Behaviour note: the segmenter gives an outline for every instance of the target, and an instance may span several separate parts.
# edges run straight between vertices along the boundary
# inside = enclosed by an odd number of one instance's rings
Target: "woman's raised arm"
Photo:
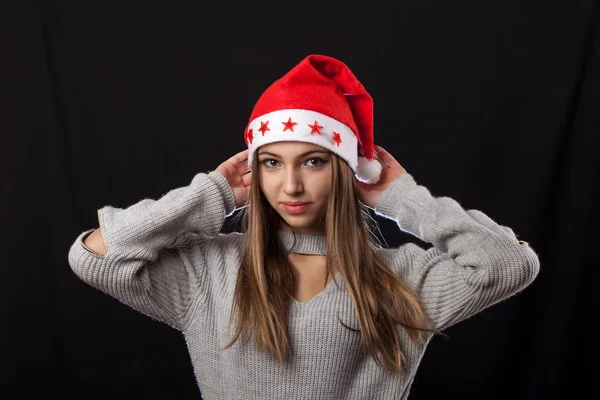
[[[99,228],[80,233],[70,248],[68,258],[70,266],[77,276],[87,283],[140,311],[175,327],[184,326],[190,303],[201,284],[205,269],[218,262],[209,251],[214,240],[219,234],[227,216],[233,212],[237,205],[242,205],[247,197],[244,187],[250,184],[251,174],[245,174],[247,167],[243,161],[248,150],[239,153],[222,164],[214,171],[196,174],[189,185],[171,190],[159,199],[144,199],[126,208],[106,206],[98,210]]]

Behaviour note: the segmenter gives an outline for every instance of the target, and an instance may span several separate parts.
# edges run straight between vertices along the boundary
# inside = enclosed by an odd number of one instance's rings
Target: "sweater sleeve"
[[[82,231],[70,248],[68,258],[70,267],[80,279],[92,286],[145,314],[178,329],[185,327],[185,317],[196,290],[200,287],[205,267],[202,254],[219,234],[226,216],[235,210],[235,197],[225,177],[216,171],[196,174],[189,185],[171,190],[157,200],[144,199],[124,209],[111,206],[106,206],[98,210],[98,217],[107,251],[104,255],[95,254],[83,244],[83,240],[92,230]]]
[[[422,301],[426,312],[436,328],[444,329],[465,319],[494,304],[519,292],[533,282],[539,271],[540,265],[538,255],[526,242],[518,240],[510,228],[499,225],[481,211],[463,209],[457,201],[448,197],[434,197],[426,187],[416,183],[412,175],[406,172],[394,180],[378,198],[375,209],[376,214],[394,220],[400,229],[434,245],[426,250],[413,243],[407,243],[394,250],[396,272],[414,288]]]

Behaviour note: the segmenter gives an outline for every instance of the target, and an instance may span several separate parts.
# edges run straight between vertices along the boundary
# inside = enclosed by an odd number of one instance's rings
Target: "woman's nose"
[[[300,174],[291,168],[288,172],[287,170],[284,186],[286,194],[291,194],[296,193],[302,191],[302,184]]]

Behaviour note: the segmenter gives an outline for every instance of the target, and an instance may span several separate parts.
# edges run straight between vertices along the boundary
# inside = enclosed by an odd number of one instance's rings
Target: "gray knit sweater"
[[[340,273],[319,294],[304,303],[291,299],[288,327],[290,344],[295,354],[280,366],[251,343],[243,344],[244,335],[228,350],[221,350],[233,336],[234,329],[226,333],[244,237],[243,233],[220,233],[226,217],[234,212],[235,197],[225,178],[217,171],[196,174],[189,185],[171,190],[158,200],[144,199],[124,209],[106,206],[97,211],[108,252],[102,257],[84,246],[82,241],[92,230],[82,231],[70,248],[68,260],[73,271],[84,281],[144,314],[180,330],[186,339],[198,385],[203,397],[210,400],[287,399],[406,399],[425,348],[413,345],[402,328],[398,328],[405,353],[406,374],[398,375],[379,368],[362,342],[361,335],[342,326],[337,317],[353,328],[361,327]],[[426,250],[410,242],[396,248],[375,247],[376,254],[395,273],[415,288],[436,327],[443,329],[521,291],[533,281],[540,268],[538,256],[526,242],[519,241],[510,228],[499,225],[479,210],[464,210],[458,202],[448,197],[435,197],[406,172],[392,182],[378,199],[374,212],[397,222],[399,228],[434,246]],[[293,252],[307,254],[326,254],[326,236],[298,234]],[[294,239],[290,232],[278,231],[279,237],[286,248],[291,249]]]

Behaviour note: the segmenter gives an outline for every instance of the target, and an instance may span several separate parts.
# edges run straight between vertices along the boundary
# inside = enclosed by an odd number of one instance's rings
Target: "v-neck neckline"
[[[299,301],[292,296],[291,301],[294,307],[299,308],[305,307],[317,301],[321,298],[325,296],[333,290],[335,289],[336,281],[337,281],[339,285],[342,285],[342,275],[341,271],[338,271],[332,280],[326,285],[324,289],[308,300],[303,302]]]

